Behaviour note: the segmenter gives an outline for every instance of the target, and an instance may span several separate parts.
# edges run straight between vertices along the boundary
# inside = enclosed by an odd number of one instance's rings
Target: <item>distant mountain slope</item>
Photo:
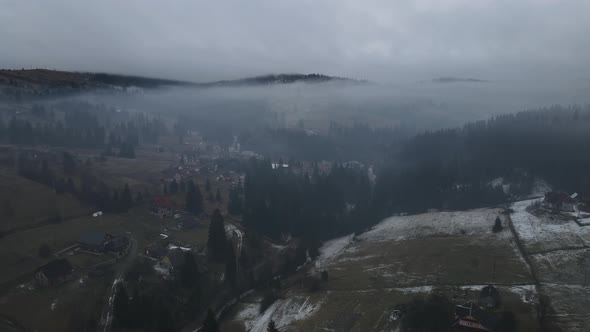
[[[23,85],[51,85],[55,87],[61,86],[78,87],[87,87],[109,85],[120,86],[124,87],[133,86],[144,88],[153,88],[163,86],[189,86],[204,87],[227,86],[256,85],[281,84],[286,84],[298,82],[317,83],[333,81],[352,82],[362,83],[367,81],[357,80],[320,74],[272,74],[238,79],[199,83],[175,80],[146,77],[104,73],[71,72],[42,69],[20,70],[10,70],[0,69],[0,85],[10,85],[14,86]]]
[[[368,81],[362,80],[358,80],[347,78],[323,75],[324,74],[300,74],[295,73],[291,74],[274,74],[245,78],[234,80],[228,80],[205,83],[199,83],[194,85],[207,87],[214,86],[233,86],[256,85],[285,84],[295,83],[299,82],[310,83],[337,82],[360,83],[365,83]]]
[[[43,69],[17,70],[0,69],[0,98],[20,100],[28,98],[58,96],[96,90],[113,90],[133,93],[145,89],[157,88],[167,86],[180,86],[202,88],[221,87],[253,86],[279,84],[289,84],[299,82],[310,83],[341,82],[360,84],[367,82],[346,78],[329,76],[320,74],[274,74],[231,80],[198,83],[192,82],[135,76],[104,73],[91,73],[60,71]]]
[[[475,78],[451,77],[437,77],[439,78],[435,78],[430,82],[437,83],[458,83],[462,82],[475,83],[483,83],[488,82],[490,81]]]
[[[43,69],[19,70],[3,70],[0,70],[0,85],[18,86],[35,85],[40,86],[63,87],[79,88],[90,87],[98,87],[108,85],[125,86],[135,86],[145,88],[157,87],[164,85],[185,85],[190,83],[173,80],[169,80],[154,78],[103,73],[91,73],[60,71]]]

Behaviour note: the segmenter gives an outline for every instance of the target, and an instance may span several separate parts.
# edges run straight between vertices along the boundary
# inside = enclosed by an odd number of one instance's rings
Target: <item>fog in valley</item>
[[[437,332],[585,332],[590,324],[590,63],[590,0],[243,0],[201,1],[179,0],[0,0],[0,299],[0,331],[195,332],[350,332],[354,331]]]

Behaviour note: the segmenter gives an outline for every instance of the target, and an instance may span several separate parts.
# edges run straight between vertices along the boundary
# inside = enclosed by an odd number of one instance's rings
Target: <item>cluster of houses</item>
[[[167,218],[173,216],[176,208],[176,204],[173,199],[169,196],[157,196],[152,199],[149,209],[150,213],[151,213],[161,218]]]
[[[186,255],[188,252],[192,252],[192,248],[188,247],[184,247],[165,240],[165,239],[156,242],[145,248],[144,253],[145,257],[155,262],[154,267],[156,272],[166,279],[170,278],[186,263]],[[199,255],[193,255],[196,261],[199,273],[205,273],[207,270],[205,263],[201,260]]]
[[[99,254],[103,254],[109,252],[119,255],[123,253],[129,247],[129,239],[124,236],[115,236],[105,232],[89,231],[81,233],[79,240],[79,248],[83,251]]]
[[[571,212],[581,211],[590,212],[590,198],[584,198],[576,193],[570,195],[564,192],[556,191],[552,191],[546,193],[543,200],[543,206],[548,209],[556,211]]]
[[[500,318],[496,313],[489,311],[497,307],[500,303],[500,294],[496,287],[489,285],[481,288],[479,300],[477,304],[471,301],[460,305],[456,305],[455,310],[455,319],[452,324],[452,327],[474,330],[494,332],[500,323]]]
[[[564,192],[558,192],[552,191],[546,193],[543,201],[543,205],[547,208],[552,210],[556,210],[570,212],[574,212],[576,202],[574,198],[578,195],[577,194],[569,195]]]
[[[89,231],[81,233],[78,243],[79,250],[84,252],[101,255],[107,253],[111,253],[118,256],[122,255],[129,249],[129,238],[122,236],[115,236],[104,232]],[[39,287],[49,287],[58,285],[70,280],[73,278],[74,266],[65,258],[58,258],[42,266],[35,272],[34,281]]]

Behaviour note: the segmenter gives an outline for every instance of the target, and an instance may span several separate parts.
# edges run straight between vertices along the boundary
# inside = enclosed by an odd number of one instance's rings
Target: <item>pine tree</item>
[[[238,215],[242,213],[242,201],[239,192],[239,188],[232,188],[229,194],[228,208],[228,212],[234,215]]]
[[[113,313],[115,320],[115,325],[122,327],[128,326],[130,316],[129,305],[129,298],[127,293],[124,287],[119,283],[117,290],[114,301],[113,306]]]
[[[121,197],[121,205],[122,209],[127,210],[132,207],[133,203],[133,201],[128,184],[125,184]]]
[[[117,212],[120,211],[121,206],[121,202],[120,200],[118,191],[115,189],[112,196],[110,210],[113,211]]]
[[[217,188],[215,196],[215,200],[218,202],[221,202],[222,200],[219,188]]]
[[[225,280],[230,286],[235,287],[237,278],[237,268],[236,261],[237,259],[231,241],[227,241],[226,253],[225,272]]]
[[[498,216],[495,220],[495,221],[494,225],[492,229],[494,233],[496,233],[502,231],[503,229],[502,223],[500,218]]]
[[[192,288],[195,284],[197,280],[198,274],[198,269],[197,264],[195,258],[191,252],[186,252],[185,255],[183,264],[180,269],[180,278],[182,283],[184,287],[188,288]]]
[[[169,190],[171,194],[174,194],[178,192],[178,181],[177,183],[176,179],[173,179],[170,184],[170,186]]]
[[[211,191],[211,187],[210,183],[209,178],[206,179],[205,188],[206,192],[210,193],[209,192]]]
[[[276,327],[276,323],[271,319],[267,326],[267,332],[279,332],[278,328]]]
[[[198,185],[195,185],[195,193],[194,197],[195,213],[197,214],[202,212],[203,206],[203,197],[201,193],[200,189]]]
[[[226,246],[226,239],[224,221],[223,217],[217,208],[212,215],[210,224],[209,228],[208,241],[207,245],[209,251],[210,257],[216,261],[223,261],[224,253]]]
[[[185,199],[185,206],[186,210],[195,214],[198,214],[202,212],[203,204],[203,199],[199,187],[195,185],[192,181],[189,181],[187,188],[187,191]]]
[[[141,203],[143,201],[143,197],[142,193],[138,191],[136,194],[135,198],[135,202],[137,203]]]
[[[63,156],[63,170],[65,174],[73,174],[75,171],[77,166],[74,157],[69,153],[64,151]]]

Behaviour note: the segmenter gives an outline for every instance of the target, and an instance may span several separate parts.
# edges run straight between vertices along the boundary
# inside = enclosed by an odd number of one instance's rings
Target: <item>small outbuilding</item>
[[[500,303],[500,295],[498,289],[492,285],[487,286],[483,287],[480,293],[479,301],[479,305],[485,308],[490,309],[497,307]]]
[[[557,192],[551,191],[553,192],[546,192],[543,203],[547,208],[554,210],[560,210],[562,211],[573,212],[576,201],[571,196],[564,192]]]
[[[42,287],[47,287],[57,285],[62,283],[70,279],[72,275],[73,270],[72,266],[68,260],[61,258],[53,261],[43,266],[38,269],[35,275],[35,280],[38,285]]]
[[[461,305],[457,305],[455,308],[455,320],[451,326],[455,328],[466,328],[474,330],[487,331],[495,331],[500,321],[498,316],[490,312],[484,310],[471,302]]]
[[[113,236],[109,234],[104,232],[92,231],[87,231],[80,234],[79,245],[80,249],[87,251],[99,253],[104,253],[112,240]]]

